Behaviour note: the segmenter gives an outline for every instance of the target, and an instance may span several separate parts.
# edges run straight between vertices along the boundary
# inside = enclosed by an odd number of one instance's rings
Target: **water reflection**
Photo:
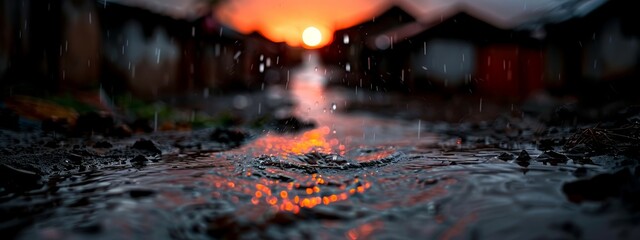
[[[262,151],[254,151],[254,156],[258,156],[264,154],[275,156],[279,156],[285,159],[292,155],[299,155],[311,152],[316,152],[328,154],[337,153],[341,155],[345,155],[345,148],[336,137],[331,136],[329,127],[324,126],[319,128],[310,130],[303,133],[298,136],[280,135],[272,133],[268,133],[263,137],[254,142],[251,147],[259,149]]]
[[[563,232],[549,228],[558,219],[589,227],[583,229],[588,234],[612,231],[608,221],[592,211],[583,211],[578,207],[567,207],[565,197],[559,189],[561,183],[576,179],[572,174],[577,166],[560,162],[561,167],[547,166],[535,161],[505,161],[497,158],[503,150],[517,155],[517,150],[468,148],[475,142],[471,137],[464,140],[457,135],[444,137],[446,142],[419,130],[433,127],[426,123],[397,120],[383,120],[369,116],[343,114],[339,112],[349,94],[325,88],[323,67],[314,64],[313,58],[294,75],[290,90],[299,103],[294,112],[300,117],[316,121],[319,127],[294,134],[267,133],[238,149],[217,153],[178,157],[166,154],[160,162],[136,169],[116,165],[84,176],[65,176],[52,180],[42,189],[24,195],[2,196],[0,210],[8,216],[27,215],[37,220],[0,219],[0,227],[28,228],[17,237],[24,239],[45,238],[107,238],[165,238],[168,231],[173,238],[186,239],[221,238],[332,239],[343,237],[352,239],[371,238],[494,238],[562,238]],[[593,165],[585,175],[597,171],[601,167]],[[540,151],[526,149],[533,155],[540,155]],[[540,213],[546,211],[545,220],[540,221]],[[530,229],[544,229],[548,231],[535,231],[532,237]],[[530,170],[526,175],[520,173],[524,169]]]

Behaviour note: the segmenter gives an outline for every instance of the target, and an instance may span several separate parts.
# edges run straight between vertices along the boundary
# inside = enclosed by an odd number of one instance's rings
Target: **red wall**
[[[543,78],[544,68],[543,55],[541,51],[536,49],[524,48],[517,45],[504,45],[492,45],[479,48],[477,65],[476,70],[477,83],[479,92],[484,95],[500,98],[517,99],[522,99],[539,89],[543,88]]]

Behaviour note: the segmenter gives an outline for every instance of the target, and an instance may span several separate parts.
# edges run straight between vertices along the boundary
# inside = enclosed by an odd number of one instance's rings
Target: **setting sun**
[[[239,32],[247,34],[256,31],[272,41],[277,42],[285,42],[290,46],[310,48],[319,48],[333,42],[333,31],[353,26],[369,19],[379,13],[389,4],[389,0],[352,0],[348,1],[338,0],[311,1],[289,0],[236,0],[234,1],[223,1],[216,11],[216,15],[223,23],[227,24]],[[309,42],[304,38],[303,32],[311,27],[315,28],[313,35],[320,36]]]
[[[303,42],[306,46],[313,47],[317,46],[322,40],[322,35],[320,31],[315,27],[308,27],[303,31],[302,38]]]

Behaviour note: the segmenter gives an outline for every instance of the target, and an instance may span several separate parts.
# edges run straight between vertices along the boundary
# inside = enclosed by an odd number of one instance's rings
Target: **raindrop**
[[[421,137],[421,120],[418,120],[418,139],[422,138]]]
[[[343,43],[345,44],[349,44],[349,37],[346,33],[343,37]]]
[[[264,60],[264,56],[262,53],[260,56],[260,61],[263,61]]]
[[[479,112],[482,112],[483,103],[483,99],[481,98],[480,97],[479,106]]]
[[[318,67],[315,67],[314,70],[316,73],[318,71]]]
[[[349,63],[347,63],[345,67],[346,71],[349,72],[351,71],[351,67]]]
[[[290,72],[291,71],[287,70],[287,79],[285,87],[285,89],[288,89],[288,85],[290,80]]]
[[[204,98],[208,98],[209,96],[209,89],[207,88],[206,87],[203,91],[203,96]]]
[[[155,111],[154,114],[154,132],[157,131],[158,127],[158,111]]]
[[[193,37],[195,37],[195,27],[192,27],[192,32],[191,30],[192,36]]]
[[[266,67],[270,67],[271,65],[271,58],[267,58],[266,61]]]
[[[157,56],[156,63],[159,64],[161,54],[161,50],[162,49],[156,48]]]
[[[241,51],[237,51],[239,52],[236,52],[233,58],[235,59],[233,60],[238,60],[238,59],[240,56],[242,52]]]
[[[260,63],[259,68],[259,72],[262,73],[264,72],[264,66],[265,68],[264,63]]]
[[[258,113],[260,116],[261,112],[261,101],[258,105]]]
[[[426,42],[423,42],[423,55],[425,55],[426,57],[427,49]]]
[[[335,111],[337,108],[337,104],[336,103],[332,103],[331,109],[333,110],[331,111]]]

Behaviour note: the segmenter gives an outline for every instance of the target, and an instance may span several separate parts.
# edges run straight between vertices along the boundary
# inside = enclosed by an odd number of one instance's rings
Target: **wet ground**
[[[638,205],[640,169],[636,167],[638,143],[627,139],[626,151],[595,153],[584,129],[592,129],[594,138],[613,135],[596,135],[600,128],[548,127],[536,120],[508,111],[490,121],[439,122],[414,119],[402,114],[413,114],[415,108],[399,109],[391,116],[388,109],[346,112],[354,99],[380,98],[381,94],[345,89],[324,90],[321,71],[304,68],[295,73],[287,90],[273,89],[261,100],[236,98],[236,103],[254,111],[274,111],[269,100],[284,99],[288,90],[298,104],[291,108],[277,108],[284,117],[292,111],[298,118],[285,119],[273,128],[257,129],[208,129],[185,133],[155,133],[122,139],[100,138],[70,138],[32,133],[26,136],[3,131],[2,184],[0,191],[0,231],[18,239],[200,239],[211,238],[334,239],[338,238],[365,239],[640,239]],[[628,122],[624,131],[639,131],[638,122]]]

